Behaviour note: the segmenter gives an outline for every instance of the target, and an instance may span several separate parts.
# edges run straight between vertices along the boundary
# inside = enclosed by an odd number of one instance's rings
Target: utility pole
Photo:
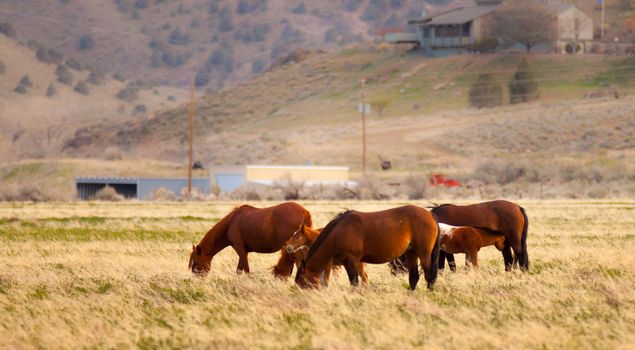
[[[193,160],[192,156],[193,148],[193,120],[195,108],[194,102],[195,92],[195,78],[192,79],[191,89],[189,109],[189,123],[188,130],[189,138],[188,136],[189,141],[188,172],[188,195],[192,196],[191,195],[192,185],[192,174]]]
[[[605,38],[604,37],[605,18],[605,4],[606,0],[600,0],[601,2],[601,39]]]
[[[365,95],[364,87],[365,83],[365,79],[360,79],[360,86],[361,89],[360,94],[361,106],[362,122],[362,142],[363,146],[362,157],[362,163],[363,175],[366,176],[366,133],[365,128],[366,130],[365,116],[366,112]]]

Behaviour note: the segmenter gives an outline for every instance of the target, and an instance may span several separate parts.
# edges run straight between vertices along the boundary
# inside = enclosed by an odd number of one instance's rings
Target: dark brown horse
[[[236,208],[208,231],[199,244],[193,247],[188,266],[194,274],[204,277],[210,272],[212,258],[219,252],[230,245],[235,250],[239,257],[237,273],[245,272],[249,273],[248,252],[273,253],[281,249],[286,240],[290,238],[296,228],[303,222],[311,226],[311,215],[306,209],[296,203],[288,202],[268,208],[256,208],[248,205],[244,205]],[[281,256],[277,265],[293,267],[293,259],[285,254]]]
[[[508,272],[519,261],[521,270],[526,271],[529,267],[529,262],[527,250],[527,243],[528,219],[524,209],[516,204],[503,200],[494,201],[462,206],[449,204],[445,204],[432,208],[431,211],[438,221],[438,222],[454,226],[470,226],[486,230],[496,234],[504,236],[504,246],[502,251],[505,264],[505,268]],[[443,257],[450,254],[441,253],[440,262],[442,264]],[[514,253],[512,256],[512,249]]]
[[[302,224],[299,229],[295,231],[292,237],[285,243],[284,247],[281,251],[281,254],[287,254],[293,257],[296,267],[299,267],[301,263],[305,258],[310,248],[323,230],[323,227],[316,230]],[[324,286],[328,286],[329,283],[331,270],[324,270],[321,282]],[[364,269],[364,264],[362,263],[359,270],[363,283],[368,284],[368,276]],[[280,267],[277,265],[272,268],[275,277],[279,277],[280,271],[284,271],[284,267]],[[333,267],[343,266],[341,262],[334,259]]]
[[[359,285],[359,268],[361,263],[380,264],[389,262],[404,254],[406,255],[409,277],[410,289],[415,289],[419,279],[418,260],[420,260],[424,270],[428,288],[432,289],[438,273],[439,236],[437,223],[429,211],[419,207],[410,205],[382,211],[367,213],[348,210],[340,214],[327,225],[311,247],[306,257],[298,269],[295,280],[298,285],[304,288],[318,286],[320,273],[331,268],[335,259],[342,262],[347,272],[351,285],[355,286]]]
[[[528,226],[528,219],[524,209],[516,204],[502,200],[497,200],[477,204],[461,206],[446,204],[432,207],[431,211],[436,218],[438,222],[454,226],[470,226],[486,230],[505,237],[504,246],[502,251],[506,270],[509,271],[520,261],[521,270],[528,270],[529,262],[526,243]],[[392,273],[396,275],[407,271],[405,264],[406,257],[402,256],[390,263]],[[439,258],[439,269],[443,270],[447,258],[451,271],[455,270],[454,256],[441,250]],[[515,255],[511,255],[513,248]]]
[[[485,230],[468,226],[453,226],[440,223],[439,226],[441,234],[441,239],[440,248],[442,252],[453,254],[462,253],[466,254],[466,266],[469,262],[473,267],[478,268],[478,253],[480,248],[493,245],[501,252],[505,245],[505,237]],[[439,269],[444,268],[440,263]]]

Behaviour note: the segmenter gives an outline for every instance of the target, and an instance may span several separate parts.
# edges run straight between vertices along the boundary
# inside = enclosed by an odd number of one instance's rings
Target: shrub
[[[254,41],[259,42],[266,40],[266,38],[271,30],[271,25],[267,23],[262,23],[260,24],[256,24],[253,28],[252,30]]]
[[[196,75],[195,78],[195,83],[196,87],[201,87],[206,86],[209,82],[209,73],[208,73],[203,70],[199,70]]]
[[[50,98],[51,97],[57,94],[57,91],[53,83],[50,83],[48,87],[46,92],[46,96]]]
[[[407,193],[409,199],[413,200],[417,200],[425,198],[428,186],[428,182],[423,176],[419,175],[411,174],[405,179],[404,183]]]
[[[81,63],[75,59],[74,58],[70,58],[66,60],[65,65],[70,68],[78,71],[82,71],[83,69],[83,67]]]
[[[116,97],[121,100],[132,101],[136,100],[138,97],[139,87],[132,83],[129,83],[125,88],[121,90],[117,93]]]
[[[302,14],[306,13],[306,6],[304,2],[301,2],[299,5],[294,8],[293,8],[291,12],[295,14]]]
[[[32,82],[29,77],[30,76],[27,75],[23,76],[19,83],[19,85],[21,85],[25,87],[26,88],[30,88],[33,86]]]
[[[529,67],[527,60],[523,58],[520,63],[515,73],[508,83],[510,98],[510,103],[515,103],[532,101],[538,99],[538,85]]]
[[[146,9],[148,7],[148,3],[147,0],[138,0],[134,3],[134,7],[138,9]]]
[[[499,47],[499,42],[497,38],[491,37],[486,37],[479,40],[473,44],[468,46],[468,50],[481,53],[488,53],[493,52]]]
[[[169,39],[170,44],[175,45],[188,45],[191,41],[190,36],[187,34],[182,33],[180,29],[176,27],[171,33]]]
[[[100,201],[121,201],[125,199],[126,198],[122,195],[116,192],[116,191],[113,187],[109,186],[105,186],[105,187],[98,191],[95,195],[94,199]]]
[[[152,200],[157,201],[175,201],[177,198],[176,194],[164,187],[159,187],[152,192],[152,197],[151,195]]]
[[[6,68],[5,64],[1,61],[0,62],[0,74],[4,74],[6,72]]]
[[[58,65],[55,73],[59,82],[67,85],[71,85],[72,83],[73,78],[72,74],[68,68],[64,65],[60,64],[61,65]]]
[[[26,94],[27,90],[25,87],[19,84],[18,84],[14,90],[16,93],[21,94]]]
[[[116,73],[112,75],[113,78],[118,81],[122,82],[126,80],[125,76],[123,74],[119,73]]]
[[[252,72],[255,73],[259,73],[261,72],[265,69],[266,65],[266,61],[264,59],[260,58],[258,59],[256,59],[252,64]]]
[[[107,147],[103,154],[103,159],[111,161],[116,160],[120,160],[122,159],[122,155],[120,150],[116,147]]]
[[[16,36],[16,32],[15,30],[9,22],[0,22],[0,32],[9,38],[15,38]]]
[[[469,93],[469,101],[471,106],[478,108],[487,108],[501,105],[502,101],[502,86],[496,81],[492,75],[488,73],[483,74],[480,74],[470,88]]]
[[[301,194],[304,189],[305,185],[304,181],[294,181],[290,176],[286,176],[286,177],[274,183],[274,188],[280,190],[284,195],[284,200],[296,200],[301,199]]]
[[[234,29],[233,18],[228,6],[226,6],[221,10],[220,17],[219,30],[222,32],[228,32],[233,30]]]
[[[79,40],[79,44],[78,46],[80,50],[85,50],[92,49],[94,46],[94,41],[91,35],[87,34],[82,36]]]
[[[83,95],[89,95],[90,91],[88,87],[88,84],[84,81],[80,81],[75,85],[74,90],[74,91]]]
[[[92,70],[91,70],[89,75],[87,79],[89,83],[93,84],[94,85],[99,85],[103,83],[105,79],[105,75],[99,70],[98,69],[94,69]]]
[[[41,47],[39,47],[36,52],[36,58],[40,61],[46,63],[59,63],[61,62],[63,57],[62,54],[53,49],[48,49]]]

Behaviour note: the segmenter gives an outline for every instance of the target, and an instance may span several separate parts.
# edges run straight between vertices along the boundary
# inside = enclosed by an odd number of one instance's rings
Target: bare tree
[[[502,39],[505,44],[512,45],[518,43],[524,44],[527,53],[531,52],[532,47],[540,43],[553,41],[556,31],[556,15],[549,6],[537,0],[511,0],[506,2],[496,10],[494,17],[493,26],[494,34]]]

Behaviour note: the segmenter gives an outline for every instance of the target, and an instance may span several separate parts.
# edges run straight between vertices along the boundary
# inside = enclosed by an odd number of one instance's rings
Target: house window
[[[423,30],[423,37],[427,39],[428,38],[430,37],[430,27],[424,27]]]
[[[471,24],[473,22],[467,22],[469,23],[464,23],[462,26],[462,35],[465,36],[469,37],[470,36]]]

